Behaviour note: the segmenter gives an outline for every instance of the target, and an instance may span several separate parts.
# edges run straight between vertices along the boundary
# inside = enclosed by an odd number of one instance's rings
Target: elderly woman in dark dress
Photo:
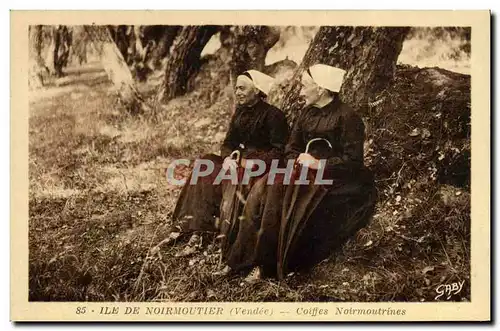
[[[301,94],[305,101],[305,106],[295,122],[285,150],[286,159],[295,160],[296,167],[292,174],[292,182],[284,184],[282,175],[271,186],[263,179],[257,182],[248,196],[237,236],[227,255],[226,273],[233,271],[252,270],[244,280],[251,283],[259,280],[263,274],[276,275],[282,280],[290,271],[309,268],[328,257],[344,243],[359,229],[367,224],[374,210],[376,195],[373,175],[363,164],[364,124],[359,115],[350,107],[341,101],[338,94],[346,71],[329,66],[318,64],[310,68],[303,74]],[[302,170],[305,166],[310,184],[298,185],[293,181]],[[317,175],[321,172],[324,183],[315,182]],[[309,151],[305,152],[310,141]]]
[[[200,177],[195,185],[190,185],[191,174],[183,188],[178,199],[173,215],[173,225],[175,229],[163,243],[168,243],[183,234],[191,234],[191,238],[185,248],[176,256],[186,256],[195,252],[199,242],[201,232],[217,232],[219,227],[216,223],[222,211],[227,215],[233,213],[234,207],[228,211],[226,200],[233,200],[234,192],[225,193],[234,187],[229,179],[224,180],[218,184],[214,181],[222,168],[227,171],[238,168],[238,175],[245,168],[247,159],[259,159],[270,165],[272,159],[283,157],[284,148],[289,134],[289,128],[284,115],[280,110],[264,101],[273,81],[272,77],[255,70],[249,70],[238,76],[235,88],[235,94],[237,105],[220,151],[220,155],[210,154],[203,156],[202,159],[212,161],[215,166],[211,176]],[[240,156],[239,163],[230,156],[234,151],[238,151]],[[248,192],[255,179],[245,186],[243,191]],[[231,223],[231,219],[223,221]]]

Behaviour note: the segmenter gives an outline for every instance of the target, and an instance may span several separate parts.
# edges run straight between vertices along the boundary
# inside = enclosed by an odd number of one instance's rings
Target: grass
[[[197,91],[169,102],[156,120],[129,117],[117,104],[109,83],[94,63],[84,68],[69,71],[69,75],[41,92],[31,93],[29,129],[29,216],[29,300],[35,301],[324,301],[434,301],[437,285],[465,280],[463,292],[448,299],[470,301],[469,279],[470,229],[470,196],[466,187],[437,180],[439,169],[422,169],[421,165],[439,159],[437,152],[410,165],[404,154],[417,147],[415,158],[429,149],[429,142],[403,144],[409,138],[384,132],[408,126],[410,117],[417,121],[430,121],[428,116],[422,117],[410,107],[401,111],[400,123],[382,116],[374,116],[368,129],[367,160],[376,167],[380,199],[373,220],[343,247],[342,251],[321,263],[307,274],[293,274],[282,282],[269,279],[251,286],[241,286],[242,276],[222,279],[212,277],[210,273],[218,269],[219,258],[213,236],[205,234],[201,251],[191,258],[175,258],[174,254],[183,248],[182,240],[151,255],[150,249],[165,238],[169,230],[170,218],[180,187],[169,185],[163,171],[174,158],[194,158],[205,153],[217,151],[229,120],[231,102],[226,90],[221,90],[216,102]],[[448,155],[455,145],[466,143],[469,137],[455,136],[446,130],[437,135],[440,122],[430,130],[440,138],[430,143],[433,149],[436,143]],[[454,125],[445,110],[433,109],[432,116],[441,111],[445,119]],[[153,86],[141,85],[141,91],[147,94]],[[404,88],[405,80],[397,88]]]

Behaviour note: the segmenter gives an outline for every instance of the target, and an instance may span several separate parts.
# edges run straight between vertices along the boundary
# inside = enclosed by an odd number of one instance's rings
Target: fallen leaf
[[[423,129],[422,134],[423,135],[421,135],[423,139],[425,139],[431,136],[431,134],[429,130],[427,129]]]
[[[212,297],[216,298],[217,297],[215,292],[213,290],[209,289],[207,291],[207,298],[212,298]]]
[[[173,239],[177,239],[180,235],[182,233],[178,232],[171,232],[169,236]]]
[[[416,128],[412,130],[409,134],[409,136],[414,137],[420,135],[420,129],[418,128]]]

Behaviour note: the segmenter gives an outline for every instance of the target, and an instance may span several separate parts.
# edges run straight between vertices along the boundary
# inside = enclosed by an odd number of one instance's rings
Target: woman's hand
[[[319,160],[313,157],[312,155],[304,153],[302,153],[298,156],[297,161],[299,164],[304,165],[311,169],[318,169],[319,165]]]
[[[231,157],[226,157],[224,160],[223,164],[223,168],[224,170],[228,170],[229,168],[236,169],[237,167],[237,165],[236,160],[229,158]]]

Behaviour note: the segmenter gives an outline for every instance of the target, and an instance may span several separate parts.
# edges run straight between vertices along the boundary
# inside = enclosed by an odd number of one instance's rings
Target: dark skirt
[[[283,185],[282,178],[271,185],[266,184],[267,176],[255,184],[248,196],[238,228],[238,232],[227,254],[228,265],[235,270],[243,270],[257,265],[262,267],[265,274],[282,278],[290,271],[308,269],[329,256],[343,245],[357,231],[368,223],[373,213],[376,200],[376,192],[373,177],[367,169],[347,180],[335,180],[333,185],[315,185],[312,179],[310,185]]]
[[[219,211],[222,198],[223,184],[218,185],[214,185],[214,180],[222,167],[223,161],[222,157],[214,154],[203,155],[202,159],[210,160],[215,164],[213,175],[198,178],[197,184],[191,185],[192,173],[187,179],[186,183],[183,187],[177,201],[172,217],[173,223],[173,227],[183,233],[199,231],[207,231],[209,232],[216,231],[216,219],[219,215]]]
[[[247,196],[246,202],[241,212],[241,216],[235,221],[233,229],[229,234],[223,258],[225,259],[227,264],[235,271],[241,271],[257,265],[263,266],[265,273],[275,273],[277,257],[277,248],[281,214],[282,210],[281,201],[285,186],[284,187],[278,179],[274,185],[267,185],[267,174],[256,182]]]
[[[335,183],[331,186],[309,187],[305,186],[299,187],[300,189],[293,212],[283,216],[281,220],[280,237],[278,247],[278,278],[284,278],[288,272],[307,269],[311,268],[337,251],[360,229],[368,224],[373,214],[376,205],[377,195],[373,179],[369,173],[364,173],[357,181]],[[285,195],[285,204],[293,200],[292,195],[293,187],[289,186]]]

